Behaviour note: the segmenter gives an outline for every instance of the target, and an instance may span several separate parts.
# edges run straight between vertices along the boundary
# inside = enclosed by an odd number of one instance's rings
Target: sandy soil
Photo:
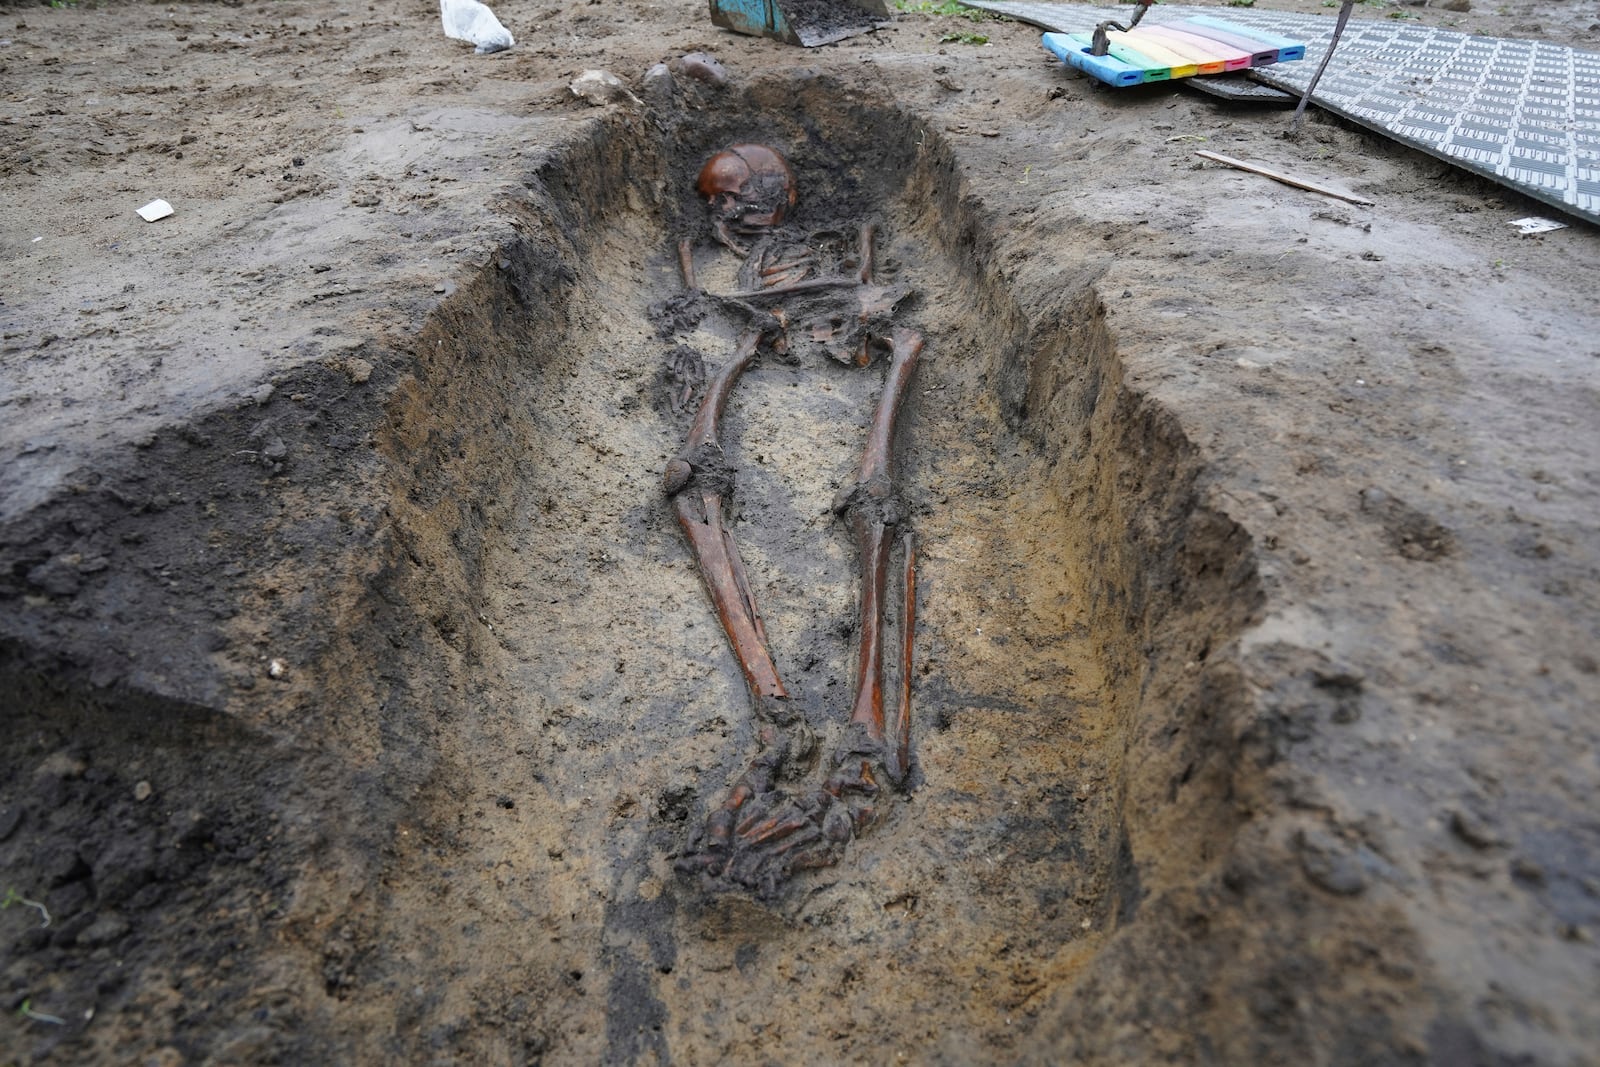
[[[1588,224],[1523,238],[1506,221],[1550,209],[1324,116],[1290,143],[1282,111],[1234,108],[1172,86],[1111,93],[1062,70],[1019,24],[907,13],[879,32],[809,52],[713,30],[696,2],[495,6],[519,44],[486,58],[442,37],[435,13],[383,1],[332,10],[286,1],[0,8],[0,677],[9,727],[0,746],[0,1063],[1054,1062],[1593,1063],[1600,1043],[1600,822],[1594,815],[1600,658],[1599,234]],[[664,360],[682,345],[721,365],[740,323],[725,313],[658,331],[651,307],[680,290],[673,240],[691,236],[709,289],[734,284],[690,186],[711,151],[745,138],[781,145],[800,177],[796,233],[876,220],[887,274],[916,294],[899,315],[929,338],[900,433],[899,480],[920,547],[912,780],[836,865],[796,875],[773,900],[709,890],[676,864],[757,748],[748,695],[658,484],[687,429]],[[855,552],[829,505],[854,468],[883,371],[769,357],[739,385],[726,427],[739,482],[733,524],[795,705],[828,749],[840,743],[855,637]],[[1360,14],[1600,47],[1592,4],[1514,0],[1492,10],[1362,6]],[[1196,160],[1201,145],[1368,196],[1357,208]],[[733,76],[726,89],[645,72],[693,49],[715,53]],[[592,66],[613,70],[638,97],[592,108],[566,88]],[[133,210],[159,196],[177,212],[148,225]]]

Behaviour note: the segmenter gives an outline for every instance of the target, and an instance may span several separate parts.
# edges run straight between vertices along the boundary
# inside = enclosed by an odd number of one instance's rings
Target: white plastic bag
[[[475,45],[477,54],[491,53],[510,48],[514,43],[512,35],[499,21],[489,7],[477,0],[440,0],[441,21],[445,35],[452,39],[467,41]]]

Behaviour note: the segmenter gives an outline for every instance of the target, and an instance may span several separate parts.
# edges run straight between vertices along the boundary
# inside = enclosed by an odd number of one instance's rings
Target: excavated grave
[[[924,121],[815,79],[771,79],[712,109],[697,86],[656,87],[649,127],[619,117],[548,158],[510,214],[520,236],[440,307],[410,350],[369,352],[383,411],[340,411],[350,372],[315,371],[278,391],[326,398],[321,415],[284,417],[264,436],[245,413],[223,413],[151,446],[217,521],[179,520],[162,487],[125,471],[44,521],[32,553],[8,561],[39,609],[53,602],[44,570],[96,535],[161,546],[145,576],[200,604],[183,633],[149,635],[170,653],[53,691],[35,658],[12,656],[10,674],[39,695],[32,744],[7,751],[0,856],[9,877],[94,920],[66,935],[9,927],[15,975],[42,1002],[100,982],[99,1020],[32,1034],[38,1053],[75,1041],[133,1048],[163,1010],[194,1048],[286,1055],[331,1047],[409,1059],[441,1045],[486,1061],[544,1054],[562,1062],[751,1061],[794,1042],[854,1058],[962,1061],[1029,1054],[1054,1038],[1039,1026],[1118,930],[1142,921],[1139,850],[1173,815],[1155,781],[1192,780],[1182,824],[1150,868],[1167,883],[1224,849],[1235,819],[1225,800],[1227,749],[1205,727],[1230,683],[1195,671],[1247,621],[1259,598],[1247,537],[1197,502],[1195,452],[1158,408],[1126,392],[1090,272],[1064,257],[1058,305],[1023,308],[990,264],[988,223],[971,212],[951,150]],[[884,270],[914,294],[897,316],[928,339],[897,438],[897,471],[919,545],[910,787],[834,866],[797,875],[773,900],[711,890],[673,869],[691,834],[756,750],[746,687],[659,485],[693,412],[674,402],[685,348],[714,370],[731,355],[738,325],[722,314],[662,319],[662,306],[681,290],[675,241],[697,240],[707,288],[732,288],[735,265],[710,242],[693,176],[720,146],[757,139],[782,149],[801,188],[792,224],[810,233],[876,221]],[[831,503],[853,473],[884,370],[769,357],[738,383],[722,433],[739,478],[733,527],[793,700],[820,738],[836,739],[849,708],[857,593],[854,548]],[[91,574],[72,588],[81,620],[139,600],[121,576],[96,585]],[[212,1011],[155,1008],[153,991],[188,966]],[[276,666],[262,686],[221,697],[239,647]],[[59,964],[95,939],[118,946],[116,980]],[[178,588],[208,549],[232,561],[229,580]],[[303,442],[332,432],[365,445],[301,461]],[[194,442],[253,437],[259,447],[218,460]],[[70,643],[80,631],[45,619],[24,641]],[[157,805],[134,784],[166,771]],[[245,510],[269,485],[278,510]]]

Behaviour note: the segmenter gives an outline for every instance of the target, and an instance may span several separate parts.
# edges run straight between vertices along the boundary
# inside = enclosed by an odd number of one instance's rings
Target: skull
[[[781,225],[788,209],[795,205],[797,198],[795,178],[788,162],[774,149],[760,144],[737,144],[717,153],[702,167],[697,184],[698,191],[709,201],[715,220],[740,232],[748,233]]]

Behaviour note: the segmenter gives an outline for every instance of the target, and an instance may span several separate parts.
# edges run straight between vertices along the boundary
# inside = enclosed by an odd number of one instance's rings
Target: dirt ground
[[[444,38],[428,5],[247,2],[0,6],[0,1042],[0,1064],[45,1063],[1600,1063],[1600,948],[1600,651],[1600,235],[1590,223],[1524,238],[1507,221],[1551,209],[1316,112],[1304,139],[1285,141],[1286,112],[1227,105],[1171,85],[1110,92],[1060,68],[1024,24],[905,12],[877,32],[811,51],[715,30],[698,2],[493,5],[518,44],[490,57]],[[896,446],[902,502],[918,543],[911,779],[835,865],[798,873],[768,898],[709,888],[679,864],[758,746],[747,690],[660,487],[693,414],[674,404],[674,351],[693,349],[711,374],[730,357],[743,314],[723,303],[659,328],[661,303],[681,291],[674,241],[689,236],[706,289],[732,291],[735,263],[712,242],[692,179],[711,152],[741,140],[778,145],[796,167],[795,234],[878,223],[883,275],[911,294],[895,316],[928,339]],[[855,549],[830,504],[852,477],[884,371],[768,354],[737,386],[723,429],[738,481],[731,518],[793,704],[827,750],[842,745],[857,631]],[[1592,3],[1514,0],[1491,9],[1361,5],[1358,13],[1600,49]],[[1256,160],[1369,197],[1357,207],[1199,161],[1197,146]],[[725,88],[650,69],[698,49],[727,65]],[[567,89],[586,68],[614,71],[632,94],[592,107]],[[149,225],[134,210],[160,196],[176,213]]]

